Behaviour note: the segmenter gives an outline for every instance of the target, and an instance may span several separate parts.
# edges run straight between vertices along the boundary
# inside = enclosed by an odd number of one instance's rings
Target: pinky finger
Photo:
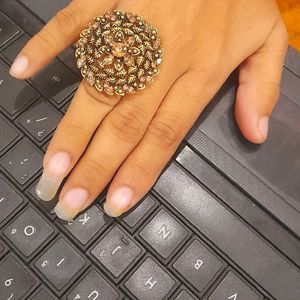
[[[192,72],[188,72],[179,78],[170,90],[150,124],[141,142],[124,162],[114,178],[109,188],[104,208],[107,214],[113,217],[119,216],[123,213],[131,208],[145,195],[155,182],[162,170],[174,153],[182,140],[212,96],[214,89],[205,82],[206,89],[202,89],[201,97],[199,91],[199,84],[196,90],[193,81],[196,78]],[[205,83],[200,83],[202,87]]]

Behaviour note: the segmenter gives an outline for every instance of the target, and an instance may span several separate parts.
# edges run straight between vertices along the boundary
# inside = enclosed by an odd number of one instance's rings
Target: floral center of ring
[[[116,57],[120,58],[125,56],[126,55],[128,50],[127,46],[123,43],[114,43],[112,46],[112,54]]]
[[[100,92],[104,91],[108,95],[116,94],[122,96],[126,94],[132,94],[145,88],[147,84],[152,82],[154,77],[159,73],[159,66],[162,61],[163,51],[157,29],[141,17],[125,12],[116,10],[111,12],[106,13],[102,16],[95,17],[93,22],[88,25],[80,34],[80,38],[76,44],[76,50],[75,55],[77,59],[77,66],[80,70],[82,75],[87,81],[90,86],[94,86]]]

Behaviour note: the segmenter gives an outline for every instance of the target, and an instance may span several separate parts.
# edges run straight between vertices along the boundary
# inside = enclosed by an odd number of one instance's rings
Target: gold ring
[[[158,34],[158,30],[140,16],[117,10],[105,13],[104,16],[98,16],[80,33],[80,38],[75,45],[76,49],[75,56],[77,59],[77,66],[81,71],[82,76],[85,78],[90,86],[94,86],[99,92],[104,92],[109,95],[118,95],[133,94],[138,90],[144,89],[147,84],[153,81],[153,77],[160,73],[158,68],[162,61],[163,50],[161,47],[161,41]]]

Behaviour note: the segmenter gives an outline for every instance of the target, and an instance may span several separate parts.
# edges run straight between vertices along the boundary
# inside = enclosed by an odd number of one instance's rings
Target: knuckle
[[[73,37],[74,33],[76,32],[78,27],[80,26],[82,22],[81,23],[80,13],[74,11],[71,7],[67,7],[57,12],[54,18],[54,22],[56,23],[57,27],[64,35],[71,36]]]
[[[134,173],[139,175],[139,178],[143,178],[144,181],[148,179],[152,179],[154,176],[152,171],[151,173],[151,168],[147,167],[146,165],[141,162],[136,164],[130,168],[135,171],[134,172]]]
[[[154,143],[153,142],[161,148],[168,149],[173,149],[178,143],[180,139],[180,131],[178,128],[178,122],[175,121],[177,120],[169,119],[164,119],[166,120],[153,121],[149,126],[147,130],[147,134],[150,135],[151,139],[151,143]]]
[[[109,126],[115,135],[126,142],[133,143],[140,139],[141,135],[143,134],[144,128],[143,124],[140,117],[141,113],[140,109],[132,105],[126,105],[122,110],[118,110],[114,111],[109,119]]]
[[[280,92],[280,88],[279,83],[274,81],[275,82],[266,82],[263,87],[264,90],[266,95],[267,99],[270,99],[272,103],[276,102],[279,97]]]
[[[59,133],[60,133],[66,138],[71,138],[76,140],[80,140],[83,138],[87,139],[90,135],[89,131],[84,125],[78,124],[71,122],[66,121],[64,122],[60,122],[58,126],[57,125],[56,134]]]
[[[58,38],[51,32],[47,29],[47,25],[43,30],[36,34],[33,38],[34,41],[35,39],[37,43],[46,50],[47,49],[48,51],[49,47],[54,48],[56,49],[59,44]]]
[[[110,174],[108,166],[105,166],[102,159],[101,160],[98,158],[88,157],[84,159],[83,163],[87,171],[87,175],[88,173],[90,177],[101,178],[101,177],[104,178],[108,176],[108,174]]]

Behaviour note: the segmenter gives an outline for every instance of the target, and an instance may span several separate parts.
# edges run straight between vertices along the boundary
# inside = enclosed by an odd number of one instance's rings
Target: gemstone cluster
[[[76,47],[75,55],[77,60],[77,66],[81,71],[82,76],[85,78],[90,86],[94,86],[99,92],[104,92],[109,95],[116,94],[122,96],[126,94],[134,94],[137,90],[141,90],[145,88],[147,84],[153,81],[153,77],[159,73],[159,66],[162,61],[163,51],[157,29],[152,26],[140,16],[117,10],[105,13],[103,16],[98,16],[80,33],[80,38],[75,45]]]

